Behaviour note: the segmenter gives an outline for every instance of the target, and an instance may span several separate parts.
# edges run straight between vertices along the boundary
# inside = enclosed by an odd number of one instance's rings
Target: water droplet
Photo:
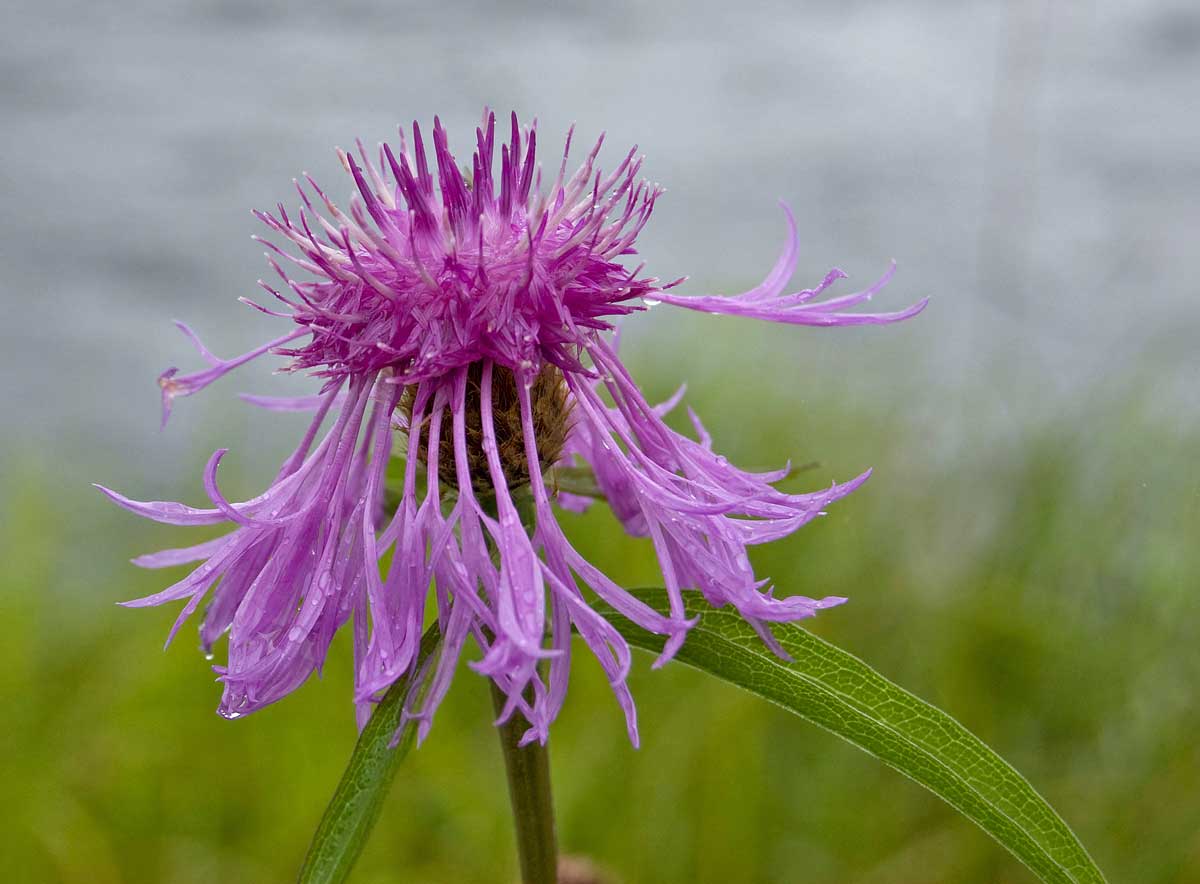
[[[662,303],[660,300],[652,298],[645,298],[645,296],[642,300],[644,305],[649,308],[656,306]]]
[[[291,628],[288,634],[289,641],[298,642],[304,637],[304,631],[299,625]]]
[[[214,655],[211,651],[204,654],[204,659],[207,661],[211,661],[214,659]]]

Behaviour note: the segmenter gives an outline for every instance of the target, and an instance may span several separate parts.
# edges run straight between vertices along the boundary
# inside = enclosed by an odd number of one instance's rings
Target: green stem
[[[517,745],[528,725],[520,712],[515,712],[508,721],[498,728],[506,768],[523,884],[557,884],[557,847],[547,748],[535,741],[524,747]],[[495,684],[491,682],[493,705],[498,715],[508,698]]]

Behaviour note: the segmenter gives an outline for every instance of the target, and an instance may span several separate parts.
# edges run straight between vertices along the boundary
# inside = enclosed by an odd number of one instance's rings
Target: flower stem
[[[506,768],[523,884],[557,884],[557,846],[547,747],[535,741],[524,747],[519,746],[519,741],[527,726],[524,717],[515,711],[508,721],[497,728]],[[492,681],[491,688],[494,707],[499,715],[506,701],[506,695]]]

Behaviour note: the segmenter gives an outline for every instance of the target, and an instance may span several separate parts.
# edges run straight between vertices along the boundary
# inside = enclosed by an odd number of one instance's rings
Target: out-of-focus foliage
[[[873,463],[878,472],[864,488],[786,542],[756,550],[756,566],[784,591],[849,595],[852,602],[819,617],[810,627],[950,713],[1006,757],[1061,811],[1113,881],[1200,882],[1200,707],[1194,696],[1200,677],[1200,622],[1193,602],[1200,557],[1200,489],[1193,464],[1200,437],[1132,408],[1075,414],[1017,444],[981,444],[936,466],[919,452],[923,434],[898,416],[811,403],[802,410],[721,388],[701,406],[723,450],[748,467],[778,463],[784,440],[800,440],[796,460],[822,457],[823,466],[796,481],[811,486]],[[0,728],[6,880],[42,882],[262,882],[293,877],[355,739],[345,642],[324,675],[270,710],[233,723],[214,715],[218,691],[187,627],[167,654],[158,650],[176,610],[125,611],[112,604],[159,588],[172,573],[139,571],[123,561],[138,552],[200,539],[129,518],[31,460],[6,471],[0,502],[0,600],[5,626],[0,658],[5,724]],[[570,696],[551,740],[561,839],[566,850],[596,859],[624,881],[1016,882],[1030,879],[1011,857],[940,801],[858,751],[762,701],[678,665],[654,673],[641,655],[632,680],[641,715],[644,748],[631,750],[604,678],[587,654],[580,654]],[[515,866],[503,774],[485,682],[463,669],[427,743],[407,759],[352,881],[496,882]],[[598,509],[582,517],[563,516],[581,550],[631,586],[656,582],[650,545],[622,536],[609,515]]]

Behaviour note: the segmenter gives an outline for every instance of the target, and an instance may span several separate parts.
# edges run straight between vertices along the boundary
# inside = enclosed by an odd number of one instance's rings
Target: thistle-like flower
[[[282,245],[263,240],[281,286],[261,285],[279,304],[273,308],[245,302],[288,323],[288,332],[233,360],[218,359],[181,323],[209,368],[183,376],[173,367],[160,376],[164,423],[175,398],[197,392],[240,365],[268,353],[287,358],[286,369],[323,379],[319,395],[292,399],[246,398],[270,409],[315,411],[307,432],[262,495],[231,503],[218,486],[219,449],[203,471],[211,509],[170,502],[137,502],[102,488],[116,503],[142,516],[174,525],[231,524],[231,532],[199,545],[141,556],[134,563],[153,568],[200,562],[187,578],[130,606],[186,601],[169,639],[210,594],[200,633],[206,652],[228,630],[228,662],[215,668],[224,687],[219,712],[233,719],[282,698],[322,667],[333,634],[352,621],[359,723],[391,684],[414,669],[428,603],[435,605],[444,645],[424,694],[407,711],[424,738],[469,636],[483,653],[472,665],[508,696],[500,721],[519,711],[531,725],[523,739],[543,741],[566,696],[572,629],[597,656],[624,711],[631,741],[638,742],[634,702],[626,685],[631,653],[623,637],[588,604],[595,597],[666,641],[657,666],[673,657],[689,631],[681,590],[697,588],[713,606],[732,605],[771,643],[769,623],[806,618],[844,599],[779,598],[751,570],[746,547],[789,535],[864,481],[868,474],[812,493],[791,495],[772,486],[788,472],[746,473],[717,454],[694,412],[695,440],[668,427],[662,417],[677,401],[650,406],[616,354],[613,319],[658,304],[793,324],[834,325],[893,322],[919,313],[925,302],[892,314],[845,313],[880,290],[892,272],[863,292],[817,300],[843,273],[834,269],[815,288],[785,293],[798,251],[792,214],[784,253],[760,285],[735,296],[683,296],[625,263],[662,190],[639,178],[642,160],[633,149],[606,175],[596,166],[603,136],[572,175],[566,174],[571,135],[548,188],[536,160],[536,126],[522,130],[515,116],[496,171],[495,118],[485,112],[469,169],[460,169],[437,118],[433,128],[433,172],[419,126],[397,151],[384,144],[374,164],[359,142],[357,154],[338,152],[358,191],[343,211],[306,175],[298,212],[255,213]],[[591,469],[596,486],[628,531],[652,542],[672,605],[665,615],[643,604],[575,550],[556,519],[554,506],[580,510],[589,499],[557,490],[552,471],[567,466]],[[404,452],[402,489],[385,494],[389,461]],[[298,282],[281,260],[308,276]]]

